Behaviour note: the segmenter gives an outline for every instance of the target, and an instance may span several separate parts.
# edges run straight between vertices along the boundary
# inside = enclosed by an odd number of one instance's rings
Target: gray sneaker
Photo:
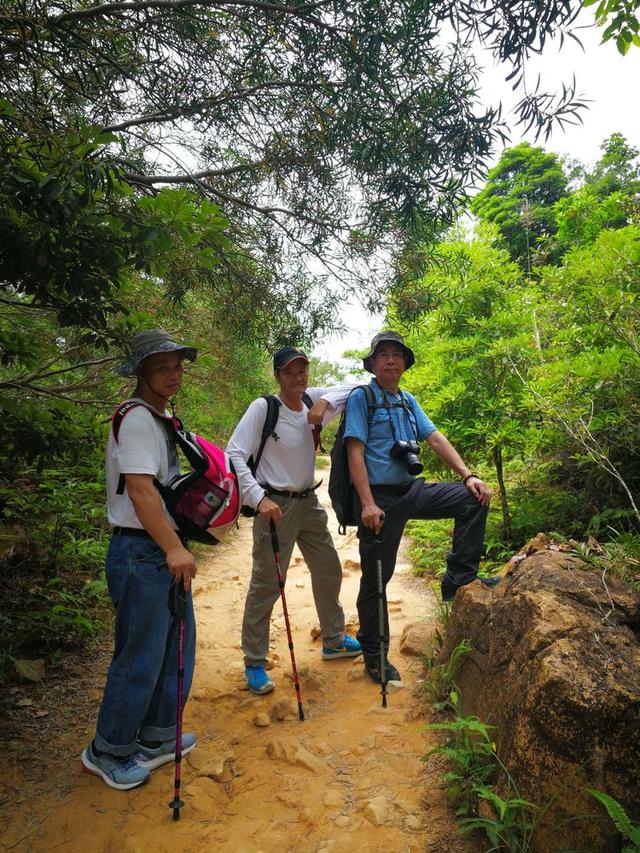
[[[84,769],[89,773],[100,776],[108,786],[118,790],[128,790],[143,784],[147,782],[150,775],[149,770],[138,765],[131,755],[119,757],[104,753],[99,756],[95,755],[92,742],[81,754],[81,761]]]
[[[133,756],[134,759],[138,765],[150,771],[174,760],[176,744],[176,739],[162,743],[157,747],[147,747],[140,743],[136,744],[136,751]],[[196,736],[192,733],[182,733],[182,746],[181,755],[184,756],[190,752],[196,745]]]

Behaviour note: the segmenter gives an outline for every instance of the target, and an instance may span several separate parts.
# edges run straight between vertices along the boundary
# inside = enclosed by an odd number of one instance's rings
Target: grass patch
[[[454,523],[452,519],[423,521],[419,520],[410,520],[407,524],[405,531],[411,542],[409,553],[413,566],[413,572],[416,576],[441,580],[446,568],[446,555],[450,549]],[[487,528],[486,549],[488,556],[480,562],[480,576],[491,576],[504,565],[513,552],[505,552],[498,546],[497,521],[490,512]]]

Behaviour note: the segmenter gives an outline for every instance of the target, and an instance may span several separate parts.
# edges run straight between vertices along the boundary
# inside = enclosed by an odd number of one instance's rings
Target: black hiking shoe
[[[372,679],[374,683],[381,684],[380,667],[380,663],[379,658],[365,658],[365,671]],[[401,677],[397,669],[387,660],[385,662],[385,681],[401,681]]]
[[[499,574],[491,577],[478,577],[478,580],[485,586],[489,588],[493,588],[501,582],[503,578]]]
[[[442,579],[441,584],[441,596],[443,602],[449,602],[453,600],[459,587],[455,584],[445,575]]]

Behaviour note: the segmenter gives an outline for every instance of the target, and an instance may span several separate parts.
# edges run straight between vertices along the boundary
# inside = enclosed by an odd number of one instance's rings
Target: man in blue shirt
[[[376,683],[381,683],[376,561],[381,547],[383,582],[385,589],[394,572],[397,552],[407,519],[455,519],[452,548],[447,557],[447,568],[441,586],[443,600],[452,600],[458,588],[477,579],[491,490],[483,481],[469,470],[456,450],[425,414],[411,394],[399,389],[401,375],[415,363],[414,354],[397,331],[384,331],[373,337],[370,350],[363,362],[365,369],[374,374],[370,387],[374,394],[375,406],[370,411],[364,389],[356,389],[349,398],[346,409],[344,437],[347,442],[350,474],[357,494],[356,506],[361,567],[361,584],[357,602],[360,624],[358,639],[362,647],[367,671]],[[462,479],[462,483],[428,483],[414,475],[422,469],[414,454],[419,450],[415,442],[425,441],[441,460]],[[386,681],[400,679],[398,671],[387,659],[385,667]],[[389,628],[385,595],[384,602],[385,647],[388,652]],[[480,579],[492,586],[500,579]]]

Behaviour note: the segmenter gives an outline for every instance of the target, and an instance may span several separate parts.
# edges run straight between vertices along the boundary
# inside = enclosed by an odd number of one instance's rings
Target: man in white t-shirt
[[[246,600],[242,630],[242,646],[245,662],[245,676],[250,690],[259,695],[275,688],[265,669],[269,643],[270,618],[279,590],[270,535],[270,522],[277,524],[282,573],[285,577],[294,545],[298,544],[311,573],[312,589],[323,637],[322,657],[328,660],[358,656],[361,652],[359,642],[344,633],[345,621],[339,598],[342,575],[341,565],[328,530],[326,513],[318,501],[314,488],[315,454],[314,427],[335,417],[343,409],[352,386],[343,386],[332,389],[307,388],[309,359],[301,350],[287,345],[274,354],[274,373],[280,388],[278,418],[274,433],[267,438],[255,470],[250,470],[249,461],[255,460],[259,450],[267,411],[267,402],[263,397],[253,401],[234,431],[227,447],[239,481],[244,503],[256,511],[253,529],[253,560],[251,580]],[[302,402],[305,391],[313,404],[309,410]]]
[[[155,329],[140,333],[131,340],[131,359],[117,370],[119,374],[138,378],[133,400],[146,404],[131,408],[119,423],[117,436],[110,430],[106,460],[108,516],[112,531],[105,569],[109,592],[116,610],[114,654],[108,672],[94,739],[82,753],[83,768],[100,777],[113,789],[127,790],[148,781],[150,770],[172,760],[175,749],[177,702],[177,623],[168,607],[170,594],[182,580],[186,594],[184,690],[185,702],[191,685],[195,656],[195,628],[190,584],[196,572],[195,560],[154,485],[154,478],[166,485],[179,471],[175,442],[163,423],[146,406],[165,416],[167,401],[181,388],[184,358],[194,361],[198,352],[194,348],[176,343],[165,330]],[[182,754],[195,747],[195,735],[186,732],[182,737]]]

